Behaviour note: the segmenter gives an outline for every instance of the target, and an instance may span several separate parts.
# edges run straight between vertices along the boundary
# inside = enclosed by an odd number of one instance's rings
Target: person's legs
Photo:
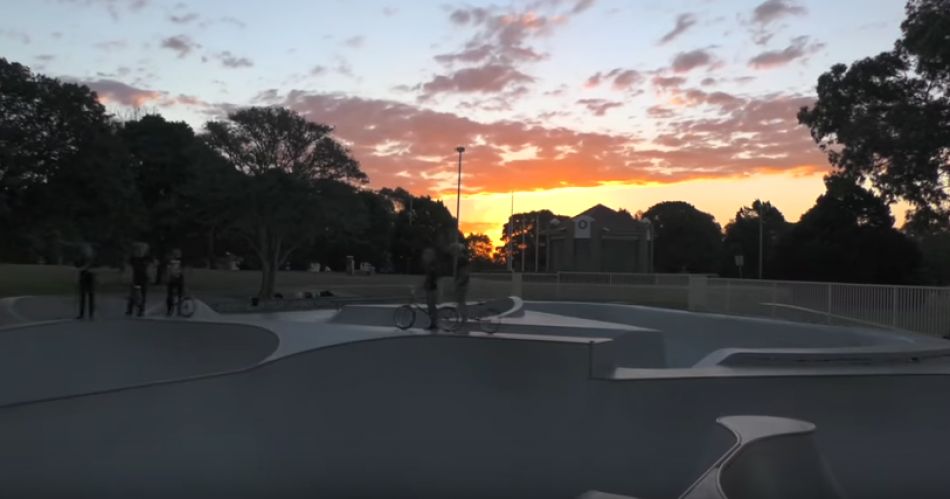
[[[147,290],[148,286],[147,282],[141,282],[137,284],[140,288],[140,293],[139,298],[138,309],[137,313],[139,317],[143,316],[146,306],[147,294]]]
[[[183,293],[183,279],[169,279],[167,287],[167,295],[166,299],[167,311],[167,315],[171,315],[174,307],[176,313],[180,314],[181,301]]]
[[[84,283],[80,282],[80,292],[79,290],[80,298],[78,319],[83,319],[86,306],[86,291]]]
[[[95,283],[93,280],[90,284],[88,296],[89,304],[88,308],[90,320],[94,319],[95,309]]]
[[[436,290],[428,290],[427,288],[426,292],[427,312],[430,320],[429,324],[428,329],[437,329],[437,317],[436,294]]]
[[[467,321],[467,286],[456,286],[456,299],[457,307],[459,314],[461,320],[463,324]]]
[[[174,280],[169,280],[166,287],[166,316],[171,316],[174,303],[173,295],[174,295]]]

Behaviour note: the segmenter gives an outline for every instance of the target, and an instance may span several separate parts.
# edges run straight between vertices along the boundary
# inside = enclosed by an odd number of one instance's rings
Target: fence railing
[[[475,298],[488,298],[514,294],[529,300],[547,300],[616,302],[739,315],[838,325],[856,325],[899,329],[941,336],[950,334],[950,287],[900,286],[720,278],[693,274],[639,274],[560,272],[545,274],[474,274],[470,294]]]

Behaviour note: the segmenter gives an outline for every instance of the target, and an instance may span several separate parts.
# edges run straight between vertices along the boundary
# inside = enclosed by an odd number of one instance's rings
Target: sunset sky
[[[662,200],[686,200],[726,224],[739,207],[758,197],[772,201],[794,222],[823,190],[821,178],[829,166],[795,118],[797,108],[811,103],[816,78],[833,63],[851,61],[889,49],[898,36],[904,0],[767,1],[711,0],[530,0],[499,3],[472,1],[323,0],[319,1],[0,0],[0,56],[28,65],[36,71],[90,85],[112,112],[122,115],[134,106],[188,122],[200,132],[204,122],[243,105],[284,105],[336,128],[336,135],[349,145],[376,188],[397,186],[442,198],[455,211],[456,145],[464,145],[462,230],[486,232],[497,241],[514,190],[516,211],[545,208],[572,216],[597,203],[636,212]]]

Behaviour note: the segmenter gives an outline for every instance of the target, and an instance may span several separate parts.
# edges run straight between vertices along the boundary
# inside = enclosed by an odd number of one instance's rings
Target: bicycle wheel
[[[414,324],[416,316],[415,309],[409,305],[403,305],[395,309],[393,316],[394,325],[398,328],[404,330],[410,328]]]
[[[180,316],[188,318],[192,316],[195,312],[196,308],[194,301],[191,297],[185,297],[181,299],[179,304],[179,308],[178,312]]]
[[[437,313],[437,324],[438,328],[444,330],[452,332],[456,330],[460,325],[460,316],[457,309],[455,307],[447,306],[438,308]]]

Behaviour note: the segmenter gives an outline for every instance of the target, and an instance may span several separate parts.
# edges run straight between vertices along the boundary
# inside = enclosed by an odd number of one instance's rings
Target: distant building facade
[[[547,271],[614,272],[646,273],[652,272],[653,252],[653,231],[649,221],[636,219],[625,211],[617,211],[599,204],[570,219],[554,219],[542,232],[545,238]]]

